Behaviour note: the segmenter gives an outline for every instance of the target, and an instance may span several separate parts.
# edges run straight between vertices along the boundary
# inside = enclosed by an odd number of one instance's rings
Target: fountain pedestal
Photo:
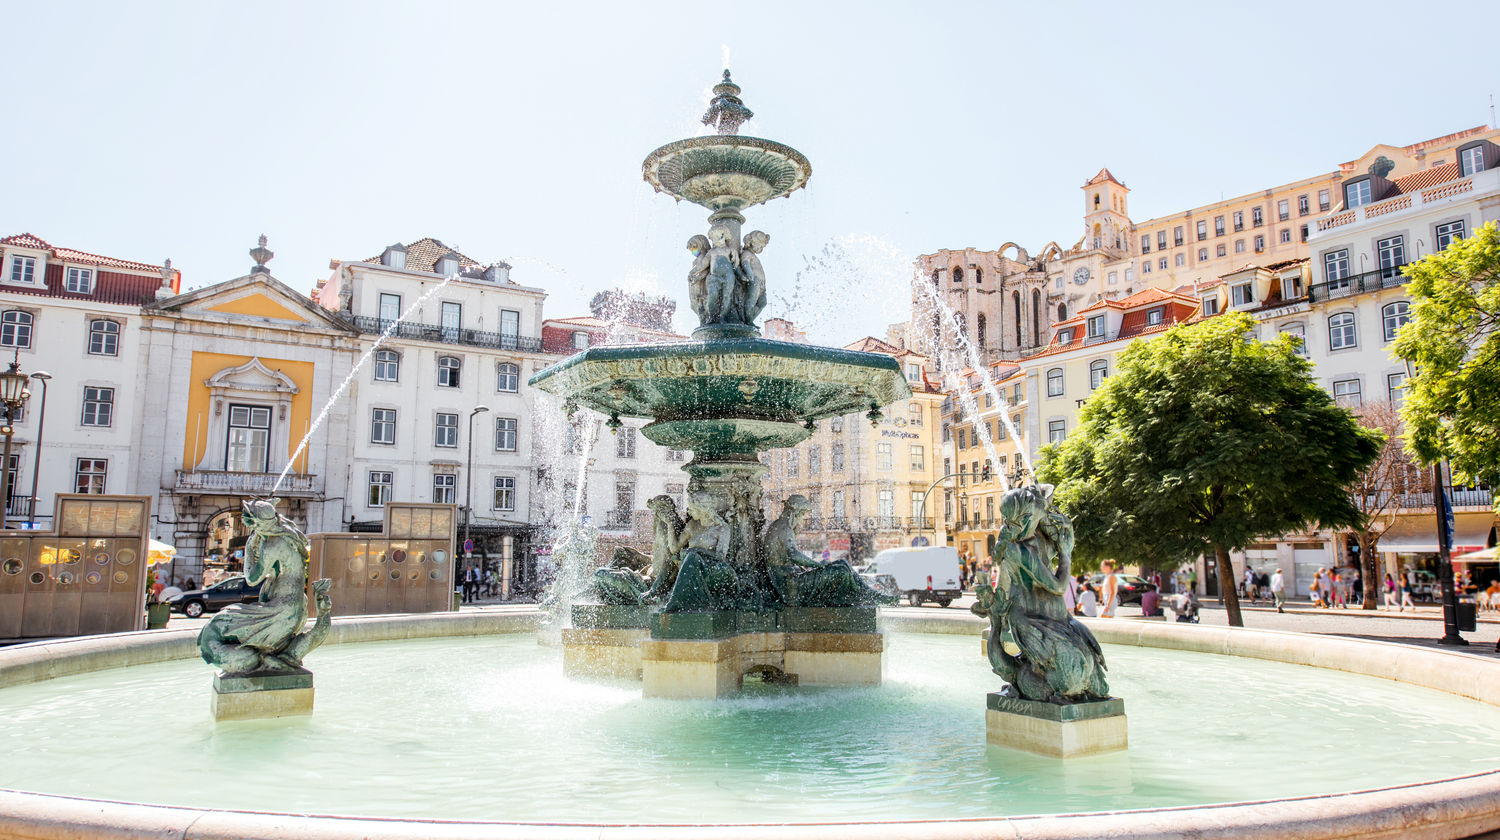
[[[877,633],[819,633],[751,632],[723,638],[698,640],[649,638],[641,643],[640,659],[644,696],[685,699],[715,699],[739,691],[746,674],[758,672],[772,676],[775,680],[800,685],[879,685],[882,679],[883,637]]]
[[[294,671],[232,676],[225,675],[222,671],[215,674],[211,699],[211,711],[217,721],[259,719],[312,714],[314,702],[313,674],[305,668]]]
[[[987,741],[991,744],[1057,758],[1068,758],[1095,755],[1125,750],[1128,745],[1127,725],[1123,699],[1118,698],[1074,704],[1058,704],[1006,696],[999,692],[987,693],[986,724]]]

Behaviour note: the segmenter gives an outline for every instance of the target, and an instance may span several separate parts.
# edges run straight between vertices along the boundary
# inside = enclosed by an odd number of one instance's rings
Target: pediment
[[[352,333],[352,328],[304,295],[299,294],[269,275],[252,274],[232,280],[194,290],[157,302],[153,308],[159,311],[209,317],[260,324],[280,323],[296,328],[321,327]]]
[[[258,357],[238,366],[225,368],[205,380],[205,385],[212,391],[226,391],[286,394],[296,394],[299,389],[289,377],[264,365]]]

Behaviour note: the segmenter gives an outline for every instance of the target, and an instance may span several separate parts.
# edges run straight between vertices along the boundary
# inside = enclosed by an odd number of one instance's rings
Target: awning
[[[1500,546],[1493,546],[1484,550],[1465,554],[1452,556],[1452,561],[1461,563],[1478,562],[1494,562],[1500,558]]]
[[[156,565],[171,562],[175,556],[176,547],[166,544],[154,539],[149,539],[149,565]]]
[[[1380,538],[1376,548],[1379,553],[1438,553],[1435,514],[1429,513],[1399,516],[1395,524]],[[1455,517],[1454,540],[1450,550],[1453,556],[1482,550],[1487,547],[1495,520],[1493,513],[1457,513]]]

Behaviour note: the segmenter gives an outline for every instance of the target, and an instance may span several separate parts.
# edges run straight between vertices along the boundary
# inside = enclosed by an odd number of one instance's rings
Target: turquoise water
[[[195,660],[100,672],[0,690],[0,787],[90,797],[192,806],[353,815],[474,819],[679,822],[950,818],[1182,805],[1354,790],[1470,773],[1500,767],[1500,709],[1387,681],[1277,663],[1141,648],[1106,646],[1112,691],[1126,700],[1131,744],[1128,753],[1058,762],[984,744],[984,693],[1000,688],[972,637],[889,634],[885,684],[876,688],[757,688],[719,702],[642,700],[637,682],[573,682],[562,675],[560,652],[521,635],[326,646],[308,658],[317,680],[317,711],[312,717],[216,724],[208,713],[211,669]]]

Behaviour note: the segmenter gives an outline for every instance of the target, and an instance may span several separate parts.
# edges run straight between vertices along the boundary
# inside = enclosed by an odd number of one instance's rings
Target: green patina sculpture
[[[215,616],[197,637],[201,656],[207,663],[219,667],[228,677],[300,671],[303,658],[326,638],[331,622],[330,578],[312,582],[318,616],[313,627],[303,630],[307,617],[307,576],[308,540],[292,522],[276,513],[276,499],[247,501],[242,504],[242,518],[250,533],[245,545],[245,568],[247,583],[260,585],[259,599],[256,603],[231,605]]]
[[[971,611],[990,618],[988,657],[994,671],[1009,683],[1001,693],[1023,699],[1065,704],[1102,700],[1109,697],[1103,652],[1091,632],[1071,616],[1063,600],[1071,573],[1072,527],[1069,519],[1051,504],[1051,485],[1031,485],[1010,490],[1002,496],[1001,511],[1005,523],[991,554],[997,571],[995,586],[983,581],[976,588],[978,600]]]
[[[814,607],[861,607],[894,602],[896,597],[884,595],[869,586],[845,560],[821,563],[810,558],[799,549],[795,541],[795,531],[811,509],[808,500],[803,495],[792,495],[785,502],[783,514],[769,526],[762,540],[762,551],[770,577],[782,601],[789,606]]]

